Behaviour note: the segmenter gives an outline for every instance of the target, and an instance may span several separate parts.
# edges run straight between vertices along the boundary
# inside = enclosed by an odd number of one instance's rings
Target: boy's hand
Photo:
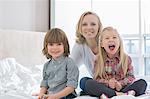
[[[55,94],[49,94],[47,98],[45,99],[58,99]]]
[[[38,95],[38,99],[46,99],[48,98],[45,98],[45,94],[41,93]]]

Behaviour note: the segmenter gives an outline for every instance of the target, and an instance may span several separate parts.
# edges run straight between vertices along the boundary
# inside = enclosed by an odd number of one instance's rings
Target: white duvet
[[[40,88],[39,87],[40,85],[43,65],[30,66],[26,67],[21,65],[22,64],[17,63],[15,59],[13,58],[8,58],[0,60],[0,99],[36,99],[38,98],[31,95],[32,93],[36,93],[38,92]],[[150,87],[149,85],[150,83],[148,83],[148,89],[147,87],[148,94],[137,97],[126,95],[120,96],[116,96],[111,99],[114,99],[146,99],[150,99],[150,90],[149,92]],[[98,98],[87,96],[79,96],[75,99],[96,99]]]
[[[41,78],[41,70],[40,68],[43,67],[39,65],[39,67],[38,66],[30,67],[30,69],[25,67],[18,63],[16,61],[14,58],[8,58],[0,60],[0,99],[29,99],[33,96],[30,95],[35,92],[38,92],[39,88],[39,86]]]

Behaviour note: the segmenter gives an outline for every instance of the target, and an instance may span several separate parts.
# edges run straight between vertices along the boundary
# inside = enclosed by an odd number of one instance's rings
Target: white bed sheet
[[[127,95],[115,96],[110,99],[150,99],[150,95],[145,95],[147,94],[136,97],[131,95]],[[87,96],[78,96],[78,97],[74,99],[99,99],[99,98]]]
[[[42,71],[43,65],[39,65],[33,66],[27,68],[24,66],[23,66],[16,62],[17,61],[13,58],[8,58],[0,60],[0,99],[37,99],[37,97],[30,95],[33,93],[37,93],[40,89],[40,84],[42,76]],[[147,93],[147,94],[138,97],[130,96],[131,95],[116,96],[110,99],[144,99],[150,99],[150,82],[148,82]],[[97,99],[96,97],[84,96],[78,96],[78,97],[74,99]]]
[[[29,68],[27,68],[23,66],[16,62],[17,61],[13,58],[8,58],[0,60],[0,99],[34,99],[34,97],[30,95],[35,92],[38,92],[40,88],[39,88],[42,75],[41,77],[41,73],[43,65],[32,66]]]

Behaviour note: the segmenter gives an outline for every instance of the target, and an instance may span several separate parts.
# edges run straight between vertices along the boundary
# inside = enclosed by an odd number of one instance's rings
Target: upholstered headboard
[[[25,66],[28,66],[37,65],[45,63],[46,58],[45,57],[42,53],[43,43],[45,33],[43,32],[38,32],[24,31],[8,30],[1,30],[0,28],[0,59],[10,57],[12,57],[16,59],[16,61]]]

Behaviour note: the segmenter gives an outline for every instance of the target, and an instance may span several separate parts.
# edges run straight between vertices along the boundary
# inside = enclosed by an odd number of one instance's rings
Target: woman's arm
[[[80,67],[83,63],[83,59],[82,61],[84,51],[83,53],[83,51],[82,44],[75,43],[72,49],[70,56],[75,62],[78,67]]]

